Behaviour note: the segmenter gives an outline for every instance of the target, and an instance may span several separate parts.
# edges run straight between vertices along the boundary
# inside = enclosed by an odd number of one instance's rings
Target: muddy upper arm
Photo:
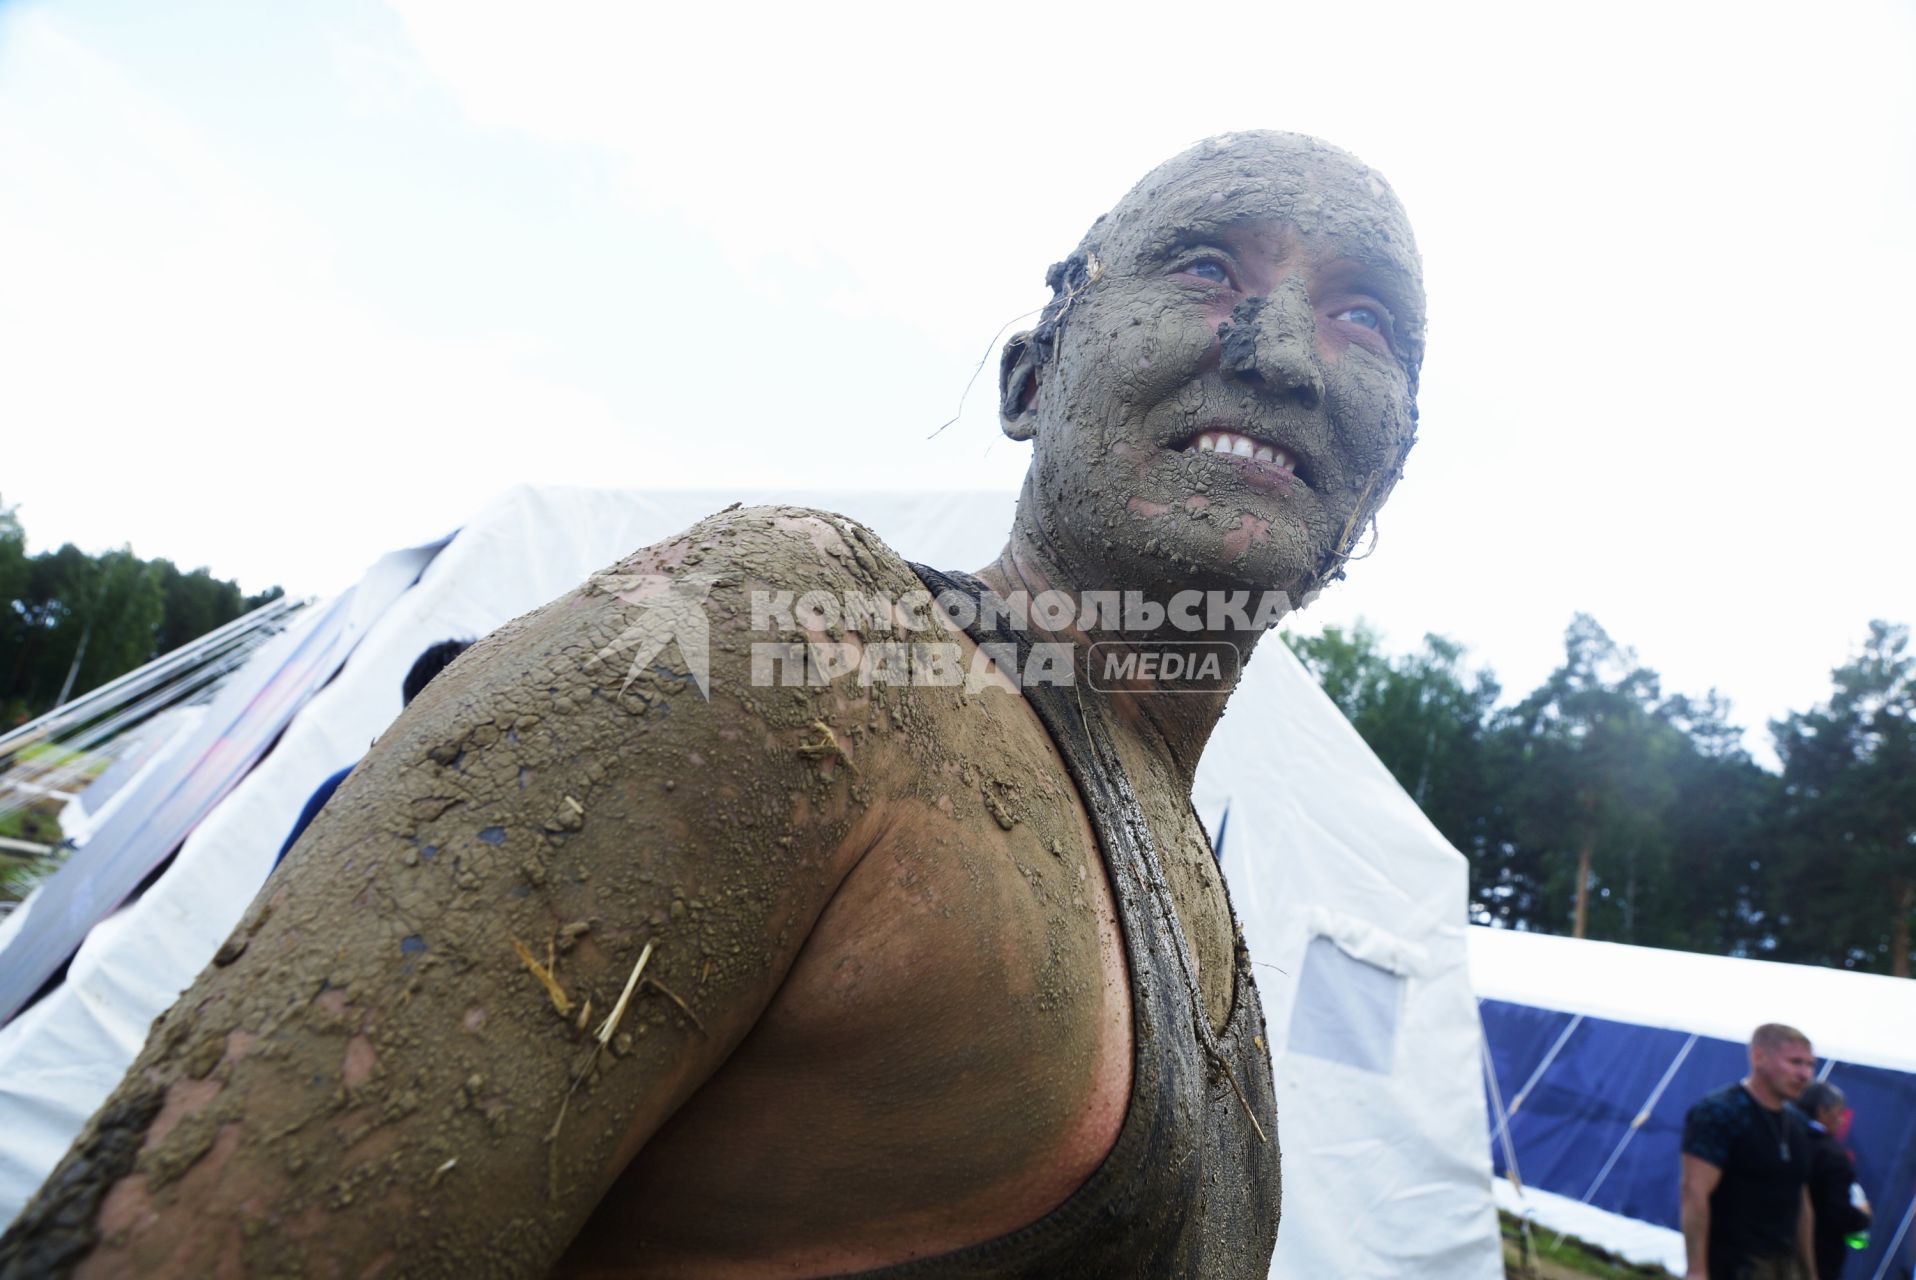
[[[125,1159],[97,1159],[101,1245],[86,1261],[105,1272],[209,1271],[221,1261],[282,1264],[294,1251],[317,1274],[402,1260],[404,1273],[544,1274],[613,1177],[655,1128],[720,1064],[765,1008],[824,906],[883,821],[888,691],[855,683],[768,687],[752,629],[753,592],[882,591],[916,587],[905,566],[856,526],[802,513],[764,509],[721,514],[629,560],[479,643],[427,689],[385,735],[301,841],[215,962],[162,1020],[109,1107],[120,1133],[97,1117],[66,1162],[117,1149]],[[646,967],[618,1006],[648,945]]]

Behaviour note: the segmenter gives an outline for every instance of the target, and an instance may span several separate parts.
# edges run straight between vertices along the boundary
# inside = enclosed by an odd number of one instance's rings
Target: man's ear
[[[1032,439],[1036,432],[1037,418],[1035,404],[1038,382],[1038,359],[1028,331],[1015,334],[1006,344],[1001,355],[999,380],[1001,429],[1008,438],[1020,441]]]

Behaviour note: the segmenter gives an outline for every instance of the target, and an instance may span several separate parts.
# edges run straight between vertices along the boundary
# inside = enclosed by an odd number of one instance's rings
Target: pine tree
[[[1873,621],[1859,656],[1832,671],[1832,696],[1809,712],[1791,714],[1771,725],[1784,767],[1778,825],[1787,843],[1789,863],[1771,902],[1778,956],[1911,976],[1911,923],[1916,914],[1916,655],[1911,655],[1909,627]]]

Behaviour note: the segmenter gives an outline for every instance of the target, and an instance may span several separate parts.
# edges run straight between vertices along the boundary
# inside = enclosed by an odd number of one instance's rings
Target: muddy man
[[[339,791],[212,963],[161,1020],[128,1074],[0,1246],[4,1276],[593,1276],[1264,1277],[1279,1223],[1278,1128],[1259,998],[1215,861],[1188,799],[1200,753],[1280,594],[1299,602],[1336,574],[1398,478],[1412,439],[1425,316],[1419,261],[1403,211],[1382,179],[1346,153],[1300,135],[1247,132],[1203,142],[1148,174],[1051,273],[1053,302],[1001,361],[1002,427],[1034,451],[1005,550],[974,576],[910,565],[850,519],[793,508],[732,509],[646,550],[482,641],[417,699]],[[1208,671],[1177,665],[1173,653],[1211,655]]]

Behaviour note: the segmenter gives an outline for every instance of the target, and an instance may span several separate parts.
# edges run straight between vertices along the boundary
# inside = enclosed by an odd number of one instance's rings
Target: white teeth
[[[1296,468],[1295,458],[1285,450],[1255,441],[1235,432],[1208,432],[1200,435],[1185,452],[1216,452],[1271,463],[1294,472]]]

